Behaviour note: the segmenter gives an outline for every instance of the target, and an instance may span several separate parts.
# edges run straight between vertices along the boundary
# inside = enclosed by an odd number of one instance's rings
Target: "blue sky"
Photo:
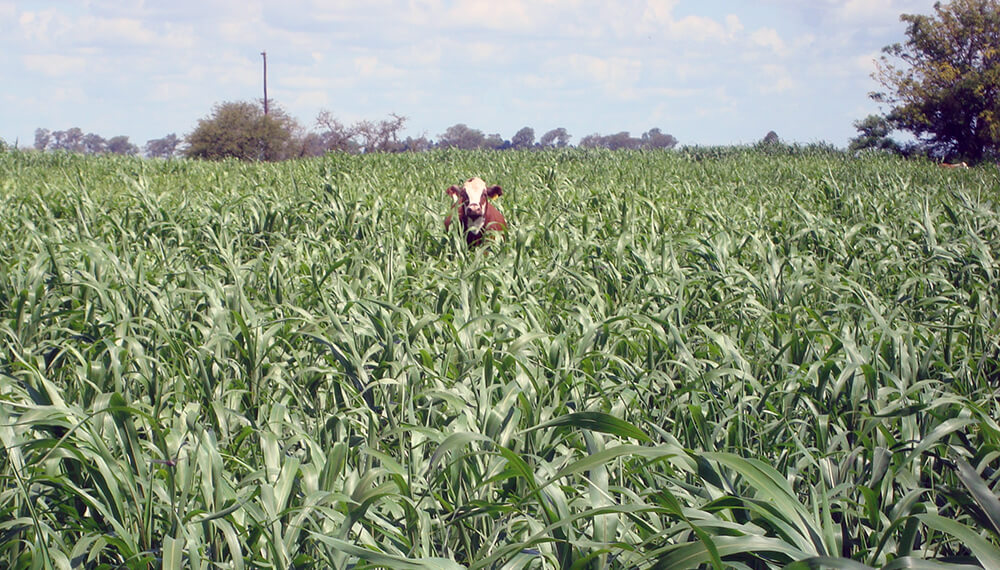
[[[409,117],[404,134],[433,138],[458,122],[508,139],[523,126],[531,126],[538,137],[551,128],[566,127],[574,144],[587,134],[629,131],[635,137],[655,126],[686,144],[735,144],[756,142],[772,129],[786,142],[825,142],[844,147],[855,132],[852,122],[880,109],[866,95],[880,86],[869,76],[882,47],[905,39],[900,13],[932,13],[934,0],[626,0],[613,2],[585,0],[280,0],[118,0],[0,1],[0,139],[30,147],[37,127],[60,130],[76,127],[108,137],[127,134],[136,145],[172,133],[184,136],[218,103],[262,97],[262,51],[268,51],[268,96],[309,129],[320,111],[327,110],[344,123],[382,119],[393,113]]]

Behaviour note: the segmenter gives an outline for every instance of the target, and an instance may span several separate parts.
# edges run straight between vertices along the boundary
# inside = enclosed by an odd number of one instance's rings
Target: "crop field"
[[[273,164],[216,163],[0,152],[0,568],[791,568],[1000,568],[1000,182],[994,165],[959,171],[888,157],[855,158],[821,148],[634,151],[457,152],[329,157]],[[447,187],[475,175],[505,190],[496,203],[511,225],[505,239],[470,253],[455,225],[446,233]]]

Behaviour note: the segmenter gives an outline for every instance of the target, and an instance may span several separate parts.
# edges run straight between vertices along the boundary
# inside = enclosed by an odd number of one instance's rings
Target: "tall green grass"
[[[929,164],[818,151],[783,153],[738,149],[692,149],[667,153],[579,151],[342,156],[276,164],[169,162],[10,152],[0,158],[0,567],[392,568],[885,568],[1000,567],[1000,403],[1000,220],[997,170],[944,171]],[[467,251],[461,236],[443,231],[448,186],[474,174],[506,190],[498,203],[512,230],[487,250]]]

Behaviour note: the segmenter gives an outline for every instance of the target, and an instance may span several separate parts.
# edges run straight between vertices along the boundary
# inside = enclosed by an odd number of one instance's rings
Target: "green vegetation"
[[[1000,403],[1000,218],[995,167],[958,171],[876,155],[855,161],[840,153],[773,146],[763,149],[687,149],[668,153],[585,150],[346,155],[280,163],[167,161],[13,152],[0,157],[0,567],[332,568],[553,568],[940,568],[968,563],[1000,568]],[[447,186],[473,174],[504,187],[500,206],[513,230],[489,251],[466,252],[461,236],[443,231]]]
[[[967,160],[973,163],[996,160],[1000,155],[1000,18],[1000,0],[953,0],[947,3],[935,2],[933,15],[903,14],[900,18],[906,25],[906,42],[886,46],[874,77],[886,91],[869,94],[874,100],[890,106],[885,116],[873,115],[854,124],[861,134],[850,143],[852,147],[879,148],[909,152],[924,151],[935,157]],[[917,147],[903,148],[887,136],[891,129],[909,132],[919,140]]]

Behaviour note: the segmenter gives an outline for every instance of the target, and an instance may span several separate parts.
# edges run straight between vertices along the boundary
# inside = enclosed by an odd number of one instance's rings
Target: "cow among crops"
[[[953,169],[957,168],[962,169],[968,169],[969,167],[967,163],[963,161],[958,163],[939,163],[940,166],[944,168]]]
[[[473,177],[464,182],[461,187],[453,185],[447,189],[447,193],[453,198],[452,208],[453,212],[447,216],[444,222],[446,230],[450,228],[453,215],[457,216],[469,247],[474,247],[482,244],[488,234],[495,232],[502,232],[506,230],[507,226],[506,220],[500,211],[489,201],[503,194],[502,188],[497,185],[488,187],[481,178]]]

